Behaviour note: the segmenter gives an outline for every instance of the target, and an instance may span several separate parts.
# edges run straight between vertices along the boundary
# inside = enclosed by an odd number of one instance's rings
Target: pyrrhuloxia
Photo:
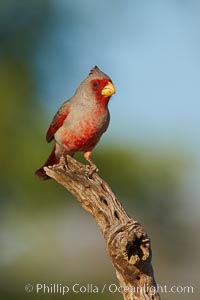
[[[109,124],[110,116],[109,117],[108,103],[110,98],[115,92],[115,88],[109,76],[104,73],[96,66],[90,71],[88,76],[80,85],[77,89],[73,97],[63,103],[55,115],[50,125],[46,135],[47,142],[51,142],[54,138],[55,142],[55,145],[49,157],[43,166],[34,173],[42,179],[50,179],[43,169],[44,166],[48,166],[59,163],[61,156],[67,154],[72,156],[79,151],[83,151],[85,159],[92,165],[93,163],[90,157],[92,149],[95,147],[101,136],[106,130]]]

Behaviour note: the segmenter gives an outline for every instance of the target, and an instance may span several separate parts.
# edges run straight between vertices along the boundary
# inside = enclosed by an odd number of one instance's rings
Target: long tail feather
[[[50,166],[58,163],[60,161],[57,158],[55,154],[55,145],[49,157],[45,163],[42,167],[35,171],[35,175],[37,175],[40,179],[45,180],[50,179],[50,178],[46,173],[43,168],[45,166]]]

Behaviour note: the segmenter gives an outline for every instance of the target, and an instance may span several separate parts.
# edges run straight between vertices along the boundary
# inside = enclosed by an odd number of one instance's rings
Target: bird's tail
[[[37,175],[40,179],[45,180],[50,179],[50,178],[46,173],[43,168],[43,167],[48,166],[50,166],[58,163],[59,161],[56,156],[55,154],[55,150],[56,146],[55,145],[49,157],[42,167],[35,171],[35,175]]]

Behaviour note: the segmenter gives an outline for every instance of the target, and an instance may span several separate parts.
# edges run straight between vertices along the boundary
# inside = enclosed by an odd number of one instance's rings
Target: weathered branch
[[[159,295],[156,290],[156,284],[154,278],[151,262],[151,251],[150,240],[140,224],[135,220],[129,217],[116,197],[107,184],[95,172],[90,179],[86,174],[86,166],[77,161],[68,155],[66,164],[63,158],[60,164],[44,168],[47,174],[63,186],[75,196],[85,210],[92,214],[94,218],[99,225],[103,233],[105,239],[107,251],[110,257],[118,278],[123,295],[126,300],[145,300],[149,299],[154,300],[160,299]]]

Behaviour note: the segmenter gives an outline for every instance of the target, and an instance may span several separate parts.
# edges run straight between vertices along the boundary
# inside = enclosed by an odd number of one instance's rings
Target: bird
[[[68,155],[72,156],[77,152],[84,152],[84,157],[95,171],[96,166],[90,157],[93,149],[99,141],[103,133],[107,130],[110,120],[110,115],[108,107],[108,104],[111,97],[116,92],[115,87],[110,77],[99,69],[98,66],[94,66],[90,71],[88,75],[80,84],[71,98],[63,103],[56,113],[46,133],[46,139],[49,144],[54,139],[55,144],[50,155],[42,167],[35,171],[35,174],[41,179],[45,180],[50,178],[44,170],[44,166],[51,166],[59,163],[61,158],[62,157]]]

